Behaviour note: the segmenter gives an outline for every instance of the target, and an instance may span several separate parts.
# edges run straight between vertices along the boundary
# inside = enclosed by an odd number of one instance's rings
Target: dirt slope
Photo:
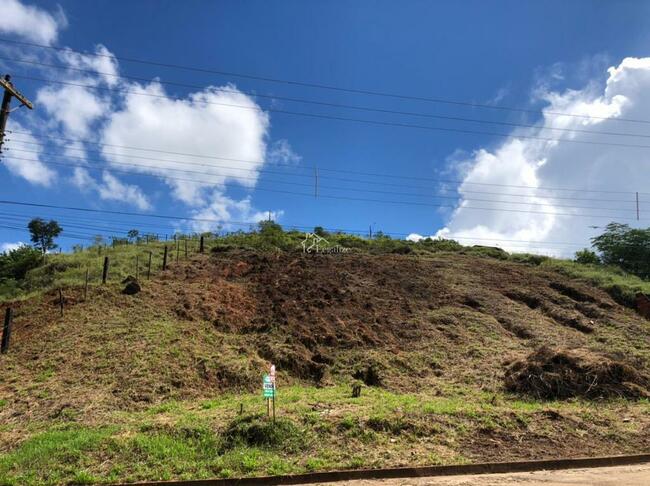
[[[82,302],[80,289],[65,289],[65,315],[59,315],[57,294],[17,304],[11,353],[0,358],[4,371],[0,386],[0,397],[10,405],[0,408],[0,420],[22,421],[59,416],[73,411],[87,418],[108,409],[132,409],[165,399],[204,396],[218,389],[257,389],[260,373],[270,360],[277,365],[282,382],[329,383],[356,378],[369,384],[410,391],[428,387],[441,390],[463,384],[489,391],[503,387],[504,364],[523,357],[543,345],[583,348],[621,358],[644,371],[650,361],[650,321],[617,304],[602,291],[535,267],[485,258],[447,253],[428,259],[405,256],[269,254],[229,250],[178,264],[157,279],[143,282],[143,291],[135,296],[121,295],[117,286],[91,289],[88,302]]]

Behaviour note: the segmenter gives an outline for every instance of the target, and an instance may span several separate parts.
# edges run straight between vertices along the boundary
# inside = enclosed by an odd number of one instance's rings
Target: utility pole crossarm
[[[33,109],[33,104],[13,86],[13,84],[9,81],[8,76],[3,77],[5,78],[0,78],[0,87],[4,88],[4,90],[17,99],[21,104],[25,106],[29,109]]]

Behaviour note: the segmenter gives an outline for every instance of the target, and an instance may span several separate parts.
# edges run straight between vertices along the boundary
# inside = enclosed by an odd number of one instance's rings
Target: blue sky
[[[281,224],[367,230],[368,226],[394,234],[459,235],[463,242],[501,245],[513,249],[537,249],[566,254],[587,242],[595,227],[622,216],[634,223],[630,195],[645,188],[637,173],[644,151],[621,146],[596,149],[566,142],[564,132],[541,131],[551,123],[573,130],[572,120],[551,119],[547,111],[568,111],[615,118],[643,118],[648,100],[630,84],[617,93],[632,100],[621,105],[604,88],[617,80],[606,70],[628,58],[645,59],[649,48],[648,4],[638,1],[580,1],[566,2],[476,1],[436,2],[430,1],[286,2],[139,1],[121,5],[114,1],[31,2],[26,0],[0,0],[16,16],[0,21],[0,37],[95,53],[347,88],[546,111],[542,113],[508,111],[366,95],[119,61],[109,66],[121,75],[204,87],[213,86],[244,92],[234,104],[253,103],[266,112],[263,117],[229,122],[230,108],[207,120],[199,107],[189,104],[180,119],[185,128],[175,132],[174,99],[186,100],[201,89],[164,85],[157,93],[171,100],[166,108],[150,96],[145,107],[127,101],[123,91],[155,91],[152,84],[116,84],[88,74],[81,82],[102,88],[86,90],[94,108],[82,96],[65,106],[66,118],[55,115],[63,85],[19,78],[23,75],[79,84],[81,73],[1,60],[0,71],[14,73],[14,84],[36,103],[35,111],[18,110],[11,115],[8,130],[17,125],[44,143],[41,154],[11,151],[22,148],[19,135],[10,135],[8,157],[37,157],[52,173],[47,182],[23,175],[15,165],[2,167],[4,200],[220,220],[226,229],[238,229],[237,221],[251,222],[270,209]],[[53,143],[42,135],[132,146],[193,154],[258,160],[245,183],[215,174],[219,188],[201,186],[188,189],[147,175],[127,173],[134,151],[111,159],[105,145],[80,144],[78,152],[69,151],[70,143]],[[74,234],[96,233],[90,225],[132,226],[170,234],[175,226],[207,229],[190,223],[101,214],[89,214],[2,205],[6,226],[16,226],[18,214],[86,220]],[[559,147],[511,146],[517,139],[286,115],[268,108],[395,123],[560,138]],[[252,93],[390,110],[534,125],[540,128],[516,128],[311,105],[245,94]],[[72,60],[55,51],[0,42],[1,57],[88,69],[94,58]],[[605,120],[579,121],[580,128],[641,134],[648,127]],[[206,180],[194,158],[175,156],[187,163],[163,174]],[[26,241],[26,232],[0,227],[0,244]],[[205,139],[217,132],[236,143],[223,153]],[[643,139],[587,135],[585,139],[642,144]],[[108,170],[76,173],[67,164],[93,163]],[[628,80],[628,71],[646,83],[644,67],[623,67],[619,79]],[[313,166],[319,167],[319,198],[275,191],[314,193]],[[166,129],[144,128],[139,121],[145,116],[156,117]],[[606,191],[616,191],[615,202],[597,204]],[[566,171],[566,158],[582,161],[583,167]],[[633,159],[625,170],[615,169],[621,157]],[[545,186],[579,189],[571,192],[544,191]],[[464,181],[464,185],[442,185],[432,179]],[[205,129],[200,142],[184,136]],[[480,211],[462,210],[462,204],[487,207]],[[508,214],[503,208],[538,211]],[[481,188],[485,195],[467,195],[470,189]],[[584,213],[608,216],[586,221]],[[60,240],[65,249],[78,241]],[[301,182],[305,186],[282,184],[277,181]],[[29,8],[40,16],[20,15]],[[366,173],[391,174],[385,179]],[[505,199],[499,194],[520,191]],[[331,177],[354,179],[347,183]],[[193,175],[178,172],[183,167]]]

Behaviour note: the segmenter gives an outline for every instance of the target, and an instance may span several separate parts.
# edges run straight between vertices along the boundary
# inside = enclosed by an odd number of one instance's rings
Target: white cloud
[[[611,68],[604,88],[595,93],[593,82],[583,90],[568,90],[564,92],[546,92],[544,96],[548,103],[539,128],[517,132],[513,134],[559,139],[553,142],[516,138],[505,141],[493,150],[480,149],[473,153],[465,163],[468,168],[458,190],[462,199],[445,228],[438,232],[437,236],[456,237],[464,244],[498,245],[516,251],[545,249],[553,254],[570,255],[579,248],[557,243],[574,242],[589,247],[589,238],[599,232],[592,225],[603,226],[614,220],[635,225],[634,191],[650,187],[650,170],[647,162],[650,149],[570,143],[566,140],[581,142],[594,141],[650,145],[647,140],[630,138],[544,130],[549,127],[624,133],[643,133],[643,126],[615,121],[616,118],[650,119],[650,59],[626,58],[616,67]],[[578,188],[593,191],[623,191],[621,194],[575,191],[551,191],[543,188]],[[602,118],[584,118],[553,115],[557,112],[579,114]],[[471,191],[488,191],[500,194],[485,196],[474,196]],[[507,211],[473,210],[469,207],[511,209]],[[483,184],[498,184],[524,187],[487,186]],[[605,218],[588,218],[586,214],[607,216]],[[594,201],[579,201],[570,198],[589,199]],[[593,210],[566,206],[583,206]],[[493,200],[477,202],[477,198]],[[618,198],[623,202],[610,202]]]
[[[268,162],[276,164],[280,163],[283,164],[297,164],[302,160],[301,156],[295,153],[290,144],[286,139],[281,139],[274,142],[270,147],[268,151]]]
[[[146,86],[138,86],[136,90],[154,95],[150,97],[127,94],[122,109],[111,114],[102,134],[102,142],[113,145],[104,149],[104,156],[109,162],[126,163],[136,163],[142,167],[133,170],[169,177],[166,182],[172,189],[174,197],[190,205],[199,206],[205,204],[207,187],[223,189],[226,182],[234,182],[249,189],[256,185],[260,168],[264,165],[269,118],[250,97],[236,91],[234,85],[223,88],[209,87],[203,91],[191,94],[185,99],[168,98],[159,83],[154,82]],[[152,147],[159,151],[168,153],[135,151],[115,146]],[[149,157],[157,160],[133,159],[132,155]],[[179,169],[193,172],[178,173]],[[190,180],[178,180],[173,177]]]
[[[44,165],[40,159],[42,150],[38,144],[36,138],[32,136],[31,131],[19,124],[18,122],[12,121],[12,130],[21,132],[20,139],[28,143],[30,147],[34,152],[25,153],[11,150],[11,147],[3,153],[3,164],[7,167],[9,171],[18,176],[22,177],[31,183],[43,186],[50,186],[55,179],[56,173]]]
[[[3,242],[5,243],[0,243],[0,253],[5,253],[16,249],[27,244],[20,242]]]
[[[105,170],[102,174],[102,183],[98,182],[90,175],[86,169],[76,167],[71,178],[71,182],[83,192],[95,191],[101,199],[106,200],[118,201],[133,205],[141,210],[149,210],[152,206],[149,200],[138,186],[124,183]]]
[[[83,54],[69,50],[65,50],[58,53],[60,60],[73,69],[69,72],[76,77],[82,76],[74,69],[94,71],[101,74],[97,75],[86,76],[83,78],[84,84],[91,84],[96,85],[102,82],[112,87],[120,83],[118,62],[113,53],[108,50],[105,46],[98,44],[92,54]]]
[[[63,12],[60,8],[54,13],[50,13],[40,8],[22,3],[17,0],[3,0],[0,6],[1,13],[0,18],[0,32],[7,34],[14,34],[38,43],[51,44],[55,42],[58,36],[59,31],[67,26],[67,20]]]
[[[65,133],[75,137],[87,137],[93,122],[97,120],[107,112],[109,105],[107,101],[103,100],[88,88],[76,86],[54,86],[50,85],[39,90],[37,94],[37,103],[44,108],[52,118],[63,125]]]
[[[233,223],[246,223],[255,224],[268,218],[268,213],[257,211],[253,208],[250,198],[248,197],[238,201],[228,197],[218,190],[214,190],[210,196],[210,201],[209,205],[191,212],[191,218],[206,221],[188,221],[191,230],[197,232],[203,232],[220,230],[247,229],[240,224]],[[271,211],[271,218],[277,222],[284,215],[284,211],[280,210]]]

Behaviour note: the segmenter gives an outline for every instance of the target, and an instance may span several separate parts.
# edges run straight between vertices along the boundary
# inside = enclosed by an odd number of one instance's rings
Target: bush
[[[43,261],[43,255],[41,251],[26,245],[23,245],[16,249],[0,254],[0,280],[10,279],[19,280],[24,279],[27,272],[41,265]]]
[[[297,451],[305,444],[305,435],[290,419],[278,418],[275,422],[260,414],[256,415],[245,415],[235,418],[229,425],[222,437],[223,441],[222,447],[226,450],[238,447],[262,447],[274,449],[281,449],[291,451]]]
[[[582,264],[600,264],[600,259],[596,253],[586,248],[575,253],[575,262]]]

